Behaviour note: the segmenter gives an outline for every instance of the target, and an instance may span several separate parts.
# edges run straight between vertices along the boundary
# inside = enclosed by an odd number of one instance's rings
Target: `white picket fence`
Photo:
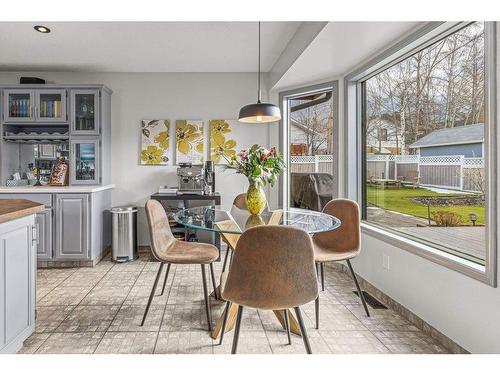
[[[367,178],[383,178],[405,180],[411,180],[418,176],[420,184],[426,186],[432,186],[465,191],[472,191],[476,192],[481,191],[481,186],[484,186],[484,158],[467,158],[462,155],[438,156],[402,155],[367,155]]]
[[[367,159],[367,170],[366,175],[368,179],[377,178],[399,179],[413,181],[415,177],[419,177],[419,184],[425,186],[431,186],[464,191],[480,192],[484,181],[484,158],[467,158],[462,155],[440,156],[398,155],[378,155],[368,154]],[[333,174],[333,155],[318,155],[314,156],[291,156],[291,162],[290,171],[297,173],[326,173]]]
[[[291,167],[290,171],[297,173],[326,173],[333,174],[333,155],[317,155],[313,156],[291,156]]]

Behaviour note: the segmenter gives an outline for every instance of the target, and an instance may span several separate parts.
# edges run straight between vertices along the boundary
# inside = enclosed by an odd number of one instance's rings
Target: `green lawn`
[[[440,194],[424,188],[419,188],[405,187],[397,188],[391,187],[384,190],[371,186],[367,186],[367,199],[369,204],[389,210],[403,213],[422,218],[427,219],[428,215],[428,210],[426,205],[422,205],[409,199],[411,197],[452,196],[460,196],[460,194]],[[472,225],[469,217],[469,213],[475,213],[478,217],[477,224],[485,224],[485,210],[484,206],[430,206],[431,213],[437,211],[447,211],[454,212],[460,215],[462,223],[468,225]]]

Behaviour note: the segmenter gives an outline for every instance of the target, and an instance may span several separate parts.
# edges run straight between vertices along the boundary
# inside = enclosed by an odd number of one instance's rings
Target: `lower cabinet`
[[[55,252],[54,257],[56,260],[61,259],[69,259],[84,260],[89,258],[90,229],[89,206],[90,196],[87,194],[56,194],[55,199],[55,207],[56,211],[55,218]]]
[[[35,225],[36,226],[38,235],[37,240],[37,254],[38,260],[48,260],[52,259],[52,239],[53,227],[52,223],[53,217],[52,212],[52,208],[48,207],[50,208],[45,208],[43,212],[36,214]]]
[[[34,331],[35,321],[36,247],[35,239],[33,238],[35,222],[35,215],[31,215],[0,224],[0,353],[14,353],[20,349],[24,340]]]
[[[109,211],[111,207],[111,189],[94,192],[28,193],[18,194],[0,193],[0,199],[27,199],[45,205],[45,210],[36,214],[35,225],[38,234],[37,243],[37,259],[41,262],[86,262],[99,259],[111,243],[111,219]]]

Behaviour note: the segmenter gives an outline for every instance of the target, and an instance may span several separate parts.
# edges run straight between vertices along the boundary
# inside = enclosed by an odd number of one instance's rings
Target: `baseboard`
[[[72,261],[73,260],[61,261],[54,261],[50,260],[46,261],[42,260],[37,261],[37,268],[61,268],[84,267],[93,267],[109,254],[111,251],[111,246],[107,246],[101,253],[92,260],[88,260],[80,261],[76,260]]]
[[[469,352],[456,343],[437,329],[426,322],[421,318],[410,310],[405,307],[362,278],[360,275],[356,274],[358,280],[362,289],[366,291],[385,305],[410,322],[418,328],[429,335],[440,344],[454,354],[469,354]],[[327,263],[326,266],[342,272],[349,273],[348,267],[339,263]]]

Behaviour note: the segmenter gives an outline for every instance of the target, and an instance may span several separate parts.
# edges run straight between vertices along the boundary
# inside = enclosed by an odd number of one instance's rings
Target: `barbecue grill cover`
[[[318,211],[322,211],[323,207],[333,198],[334,180],[332,175],[325,173],[291,173],[291,191],[292,201],[295,207],[309,209]]]

